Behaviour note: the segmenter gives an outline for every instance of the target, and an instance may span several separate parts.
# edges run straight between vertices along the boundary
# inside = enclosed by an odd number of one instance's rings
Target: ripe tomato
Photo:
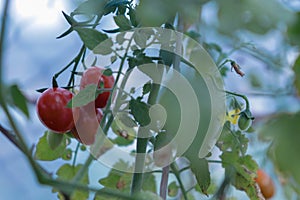
[[[67,103],[72,99],[73,93],[65,89],[56,87],[54,88],[50,88],[43,92],[39,98],[37,102],[37,113],[40,120],[46,127],[54,132],[60,133],[64,133],[70,130],[74,127],[75,122],[78,118],[78,109],[72,109],[66,107]]]
[[[110,89],[113,87],[115,81],[113,76],[104,76],[102,72],[106,69],[94,66],[89,68],[83,73],[80,84],[80,89],[82,89],[91,84],[97,84],[99,89],[101,88]],[[109,91],[99,94],[95,101],[95,107],[98,108],[103,108],[106,106],[110,93]]]
[[[99,125],[103,116],[101,109],[97,108],[96,110],[92,104],[89,104],[83,107],[80,107],[79,116],[79,118],[75,125],[75,126],[71,131],[75,138],[81,142],[82,143],[88,145],[90,145],[94,143],[96,134],[99,127]]]
[[[273,182],[270,176],[267,174],[261,169],[260,168],[257,172],[257,176],[255,180],[259,186],[263,195],[266,199],[268,199],[274,196],[275,191],[275,187]]]

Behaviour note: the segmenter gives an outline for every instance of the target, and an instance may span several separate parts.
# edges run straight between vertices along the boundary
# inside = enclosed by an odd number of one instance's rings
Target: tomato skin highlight
[[[99,90],[101,87],[101,83],[102,83],[104,88],[107,89],[112,89],[115,81],[113,76],[107,76],[103,75],[104,68],[94,66],[89,68],[83,73],[80,84],[80,89],[82,89],[86,87],[87,85],[94,84],[98,85]],[[95,104],[95,108],[104,108],[107,104],[107,102],[109,98],[111,92],[109,91],[105,91],[107,92],[102,92],[102,93],[98,95],[94,103]]]
[[[68,102],[72,99],[73,93],[68,90],[61,88],[50,88],[43,92],[41,96],[38,98],[37,105],[37,113],[40,120],[43,124],[45,126],[50,130],[57,133],[64,133],[70,130],[75,126],[75,122],[78,118],[78,109],[74,108],[67,108],[66,106]]]
[[[94,143],[96,134],[103,116],[101,109],[97,108],[98,109],[94,109],[93,105],[89,104],[86,106],[80,107],[79,116],[79,118],[76,123],[71,132],[76,139],[80,142],[86,145],[90,145]]]
[[[275,186],[273,181],[269,175],[265,173],[265,171],[261,169],[258,169],[257,172],[257,177],[255,179],[256,182],[259,186],[261,190],[261,192],[266,199],[268,199],[274,196],[275,190]]]

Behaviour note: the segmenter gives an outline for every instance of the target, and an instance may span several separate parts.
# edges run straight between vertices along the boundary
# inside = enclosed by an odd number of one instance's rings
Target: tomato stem
[[[55,76],[53,76],[52,81],[52,88],[57,88],[58,86],[58,84],[56,80]]]
[[[228,91],[224,91],[228,94],[229,94],[240,97],[243,99],[244,99],[244,100],[246,104],[246,110],[249,110],[250,112],[250,104],[248,98],[244,95],[232,92]]]
[[[72,166],[75,167],[77,157],[79,148],[80,146],[80,142],[78,142],[74,153],[74,158],[73,159]]]
[[[180,174],[183,170],[184,169],[178,170],[178,167],[176,163],[174,161],[170,166],[172,170],[172,171],[176,178],[182,193],[184,200],[188,200],[187,193],[186,189],[185,188],[181,179]],[[189,166],[188,168],[190,168]]]

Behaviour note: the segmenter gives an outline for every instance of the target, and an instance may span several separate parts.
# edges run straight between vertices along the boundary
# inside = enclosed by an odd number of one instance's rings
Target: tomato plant
[[[66,107],[67,103],[72,99],[73,93],[65,89],[56,87],[58,88],[50,88],[43,92],[39,98],[37,102],[37,110],[38,116],[41,122],[49,129],[55,132],[60,133],[65,133],[73,128],[78,118],[78,108],[71,109]]]
[[[84,200],[92,198],[96,200],[107,199],[167,199],[168,195],[182,200],[205,199],[227,199],[229,194],[236,194],[228,190],[242,190],[243,197],[258,200],[261,196],[260,191],[267,199],[275,196],[275,185],[271,178],[262,170],[258,170],[257,155],[248,149],[255,147],[258,137],[254,128],[259,127],[264,117],[254,110],[257,101],[249,102],[248,96],[278,96],[282,90],[284,94],[297,100],[300,89],[300,57],[296,60],[294,68],[286,67],[294,55],[300,54],[293,45],[299,45],[299,17],[276,1],[242,1],[238,4],[233,0],[224,1],[204,0],[199,1],[191,0],[142,0],[138,1],[112,0],[97,1],[93,0],[82,0],[71,13],[62,13],[70,27],[56,38],[61,40],[71,34],[79,37],[82,45],[76,56],[68,63],[51,76],[60,81],[61,88],[55,86],[43,92],[36,103],[36,109],[40,120],[48,129],[30,149],[25,141],[23,130],[18,128],[11,111],[15,108],[22,111],[29,119],[28,101],[16,84],[10,85],[3,81],[2,72],[2,55],[4,51],[0,51],[0,106],[11,130],[4,128],[0,121],[0,130],[28,159],[39,181],[52,187],[60,199]],[[261,132],[276,139],[272,144],[268,155],[272,161],[290,181],[290,187],[299,194],[300,173],[297,169],[299,145],[297,145],[299,128],[295,128],[300,116],[285,114]],[[105,178],[90,172],[96,164],[95,160],[104,161],[111,169]],[[2,19],[0,50],[2,49],[8,5],[5,7]],[[54,161],[59,159],[58,168],[51,172],[42,161]],[[281,38],[272,42],[274,48],[264,44],[272,32]],[[281,77],[285,70],[295,75],[295,80],[292,84],[291,77]],[[218,181],[213,179],[218,172],[217,168],[222,168],[223,176],[218,176]],[[90,181],[90,175],[99,184],[95,188]],[[277,107],[279,111],[290,103],[284,102]],[[87,56],[91,56],[96,59],[91,65]],[[103,28],[101,24],[113,24],[111,28]],[[101,141],[96,141],[96,133],[101,133]],[[214,99],[218,91],[223,93]],[[221,115],[214,115],[220,110]],[[89,152],[85,145],[90,145]],[[276,52],[268,51],[275,48]],[[270,8],[267,13],[264,8]],[[277,85],[279,79],[281,86]]]
[[[112,75],[108,76],[104,75],[103,73],[105,69],[106,68],[103,68],[94,66],[89,68],[83,73],[82,79],[81,77],[80,88],[82,89],[91,84],[96,84],[100,90],[103,89],[112,89],[112,88],[114,84],[114,78]],[[111,92],[109,91],[102,91],[97,97],[94,103],[96,108],[104,108],[106,105],[109,98]]]

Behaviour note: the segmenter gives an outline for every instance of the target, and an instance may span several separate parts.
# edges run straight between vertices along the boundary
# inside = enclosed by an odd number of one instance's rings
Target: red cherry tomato
[[[74,137],[82,143],[88,145],[90,145],[94,143],[96,134],[103,116],[101,109],[97,108],[96,110],[91,104],[86,105],[88,106],[80,107],[79,116],[79,118],[75,125],[75,126],[71,131]]]
[[[73,93],[65,89],[61,88],[50,88],[45,91],[42,94],[39,98],[37,102],[37,113],[40,120],[46,127],[54,132],[60,133],[64,133],[70,130],[74,127],[75,122],[78,118],[78,109],[72,109],[66,107],[67,103],[72,99]]]
[[[101,88],[110,89],[113,87],[115,81],[113,76],[104,76],[102,72],[106,69],[94,66],[89,68],[83,73],[80,84],[80,89],[82,89],[91,84],[97,84],[99,89]],[[110,93],[109,91],[99,94],[95,101],[95,107],[98,108],[103,108],[106,106]]]
[[[268,199],[274,196],[275,191],[275,187],[273,182],[270,176],[267,174],[261,169],[260,168],[257,172],[257,176],[255,180],[259,186],[263,195],[266,199]]]

